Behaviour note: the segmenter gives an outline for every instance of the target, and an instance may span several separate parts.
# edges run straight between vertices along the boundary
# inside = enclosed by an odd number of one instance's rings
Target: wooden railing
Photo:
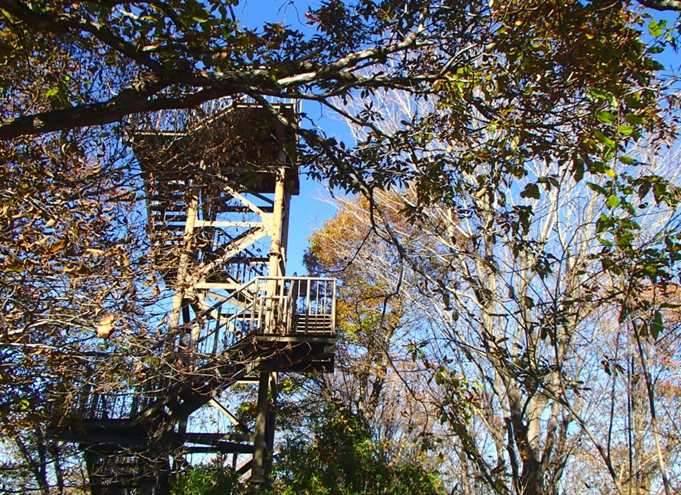
[[[199,314],[193,323],[200,331],[195,341],[190,343],[190,347],[203,356],[214,356],[226,351],[244,337],[250,335],[289,336],[334,336],[335,330],[336,279],[309,277],[256,277],[221,301]]]
[[[250,97],[245,95],[238,97],[224,97],[208,101],[193,109],[168,109],[153,113],[142,121],[134,121],[138,132],[179,133],[191,132],[201,127],[208,125],[215,119],[237,107],[261,107],[262,105]],[[274,107],[283,106],[291,108],[298,114],[298,101],[293,99],[266,97],[267,102]]]
[[[110,366],[111,357],[95,357],[84,369],[81,383],[71,383],[70,391],[64,391],[70,398],[63,404],[74,417],[97,419],[123,419],[130,418],[164,396],[171,387],[182,382],[183,373],[195,373],[214,369],[215,363],[225,363],[238,357],[239,344],[250,337],[294,337],[298,340],[315,337],[335,337],[336,279],[309,277],[256,277],[232,292],[222,300],[196,315],[191,322],[180,327],[172,338],[178,338],[179,344],[172,363],[165,362],[167,357],[147,357],[158,363],[154,366],[146,365],[137,373],[132,372],[137,359],[129,358],[123,368],[118,368],[122,379],[106,389],[99,385],[104,381],[97,378]],[[195,334],[195,339],[187,339],[193,329]]]

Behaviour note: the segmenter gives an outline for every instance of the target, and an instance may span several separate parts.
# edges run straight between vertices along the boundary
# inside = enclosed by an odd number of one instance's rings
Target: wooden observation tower
[[[286,130],[280,119],[295,119],[295,104],[288,102],[269,103],[267,108],[247,101],[219,100],[196,111],[166,111],[135,130],[131,138],[145,185],[152,261],[172,294],[172,302],[161,327],[164,333],[157,366],[144,379],[130,380],[105,393],[91,390],[91,384],[81,386],[68,408],[72,422],[62,421],[52,434],[61,439],[78,443],[84,452],[93,495],[167,494],[171,472],[182,465],[188,455],[233,454],[233,468],[256,483],[264,482],[274,440],[274,402],[278,372],[332,372],[335,340],[335,279],[285,276],[290,197],[299,193],[295,136]],[[254,424],[245,424],[230,411],[229,387],[246,382],[257,384],[257,410]],[[224,421],[205,422],[205,409],[219,415]]]

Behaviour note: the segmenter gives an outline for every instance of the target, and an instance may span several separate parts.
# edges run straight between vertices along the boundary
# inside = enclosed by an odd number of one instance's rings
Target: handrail
[[[156,118],[142,123],[138,122],[135,132],[150,133],[171,133],[175,135],[182,135],[195,131],[233,108],[241,106],[247,106],[263,108],[261,104],[249,96],[244,95],[236,97],[230,96],[210,100],[193,109],[165,109],[150,115]],[[274,106],[278,105],[292,107],[296,114],[300,112],[300,105],[299,100],[290,98],[280,98],[268,96],[267,101]]]
[[[263,278],[258,276],[250,280],[231,293],[223,299],[219,301],[209,308],[205,309],[200,313],[195,316],[198,318],[205,317],[211,314],[212,311],[214,311],[226,303],[230,300],[243,293],[249,286],[254,284],[258,279]]]
[[[335,313],[336,279],[313,277],[259,276],[252,279],[223,299],[197,314],[187,326],[200,327],[200,334],[193,340],[188,343],[187,350],[192,349],[199,355],[212,356],[221,353],[247,335],[334,335]],[[234,303],[239,297],[248,295],[245,306],[241,300],[238,305]],[[206,324],[211,318],[216,320],[214,325]]]
[[[335,336],[336,279],[316,277],[273,277],[259,276],[247,282],[210,307],[197,313],[193,321],[182,327],[189,330],[196,325],[201,327],[200,333],[195,340],[178,347],[179,355],[187,371],[201,369],[218,359],[222,362],[243,358],[231,354],[231,350],[239,349],[241,339],[254,336],[322,337],[326,338]],[[178,379],[173,373],[118,384],[113,390],[99,391],[93,388],[96,380],[84,372],[82,384],[73,384],[73,401],[77,402],[84,417],[105,419],[130,418],[163,395],[173,381]],[[233,301],[246,293],[250,299],[245,306],[236,306]],[[211,319],[215,317],[215,325],[203,325]],[[231,304],[232,313],[225,312]],[[97,363],[92,363],[92,369],[97,369]]]

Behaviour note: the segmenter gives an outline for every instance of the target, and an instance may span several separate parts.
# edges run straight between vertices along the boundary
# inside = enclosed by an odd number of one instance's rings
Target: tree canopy
[[[332,381],[315,385],[332,404],[324,404],[325,420],[305,424],[315,435],[311,444],[292,434],[283,463],[329,455],[325,442],[351,427],[356,434],[343,446],[349,458],[319,465],[360,491],[345,474],[353,459],[370,464],[387,484],[418,481],[438,492],[441,484],[404,454],[431,456],[432,436],[413,433],[439,415],[445,438],[457,441],[463,455],[448,450],[447,459],[461,468],[459,482],[498,493],[539,493],[563,475],[569,450],[591,434],[586,420],[575,437],[567,425],[580,420],[578,404],[589,392],[580,377],[589,376],[613,397],[610,418],[629,407],[630,429],[654,416],[643,412],[644,382],[650,399],[654,372],[673,390],[663,364],[674,360],[640,338],[665,336],[665,321],[674,322],[672,289],[679,258],[678,179],[655,166],[678,146],[678,79],[660,60],[679,45],[678,1],[542,0],[329,0],[300,14],[301,24],[243,22],[242,2],[230,0],[72,1],[0,0],[0,308],[0,419],[10,440],[30,430],[29,440],[12,445],[20,466],[45,494],[51,483],[65,490],[65,456],[43,434],[52,403],[46,403],[47,391],[67,389],[87,359],[114,355],[86,374],[90,386],[104,390],[147,377],[157,367],[166,312],[163,286],[150,258],[142,211],[145,194],[138,164],[128,148],[136,123],[174,109],[202,109],[201,105],[223,97],[258,103],[301,141],[295,159],[311,177],[326,181],[332,190],[360,194],[314,240],[308,260],[318,273],[342,273],[343,388]],[[663,464],[650,469],[650,436],[629,437],[627,466],[624,453],[607,451],[615,442],[597,430],[591,438],[616,489],[666,476]],[[356,132],[352,144],[330,136],[313,118],[312,103],[346,119]],[[404,441],[403,457],[396,454],[372,430],[371,417],[392,408],[384,417]],[[572,369],[592,327],[607,335],[584,368]],[[390,391],[427,421],[403,423],[385,394]],[[271,102],[288,99],[304,102],[298,115],[280,113]],[[435,341],[408,336],[411,328],[443,332]],[[614,399],[621,391],[637,396],[626,406]],[[389,384],[409,371],[417,383]],[[145,356],[136,367],[115,355]],[[653,433],[674,428],[670,414]],[[300,486],[316,482],[312,473],[301,473]],[[98,327],[110,339],[102,343],[91,330]],[[279,479],[292,479],[294,467],[286,467]],[[609,322],[589,327],[598,313]],[[499,413],[475,416],[477,406]],[[408,351],[396,367],[395,349]],[[665,216],[651,231],[646,220]],[[428,393],[441,396],[424,407]],[[371,246],[371,256],[355,254]],[[626,367],[627,382],[617,381]]]
[[[586,170],[602,173],[603,157],[622,150],[642,132],[658,132],[661,140],[674,131],[658,113],[674,102],[662,102],[657,77],[662,66],[654,59],[665,46],[676,43],[677,32],[627,3],[600,1],[541,2],[517,1],[500,3],[464,0],[455,2],[391,1],[326,2],[304,14],[308,27],[269,23],[257,28],[243,27],[232,2],[25,2],[2,1],[2,53],[7,54],[2,77],[3,108],[0,117],[0,138],[6,139],[120,122],[129,115],[174,108],[192,108],[213,98],[248,96],[267,106],[266,95],[314,101],[372,130],[355,148],[326,137],[323,132],[290,120],[284,123],[301,136],[306,147],[302,160],[335,185],[370,194],[372,187],[388,187],[416,180],[422,185],[422,202],[447,196],[442,186],[451,170],[470,168],[493,157],[522,177],[527,157],[544,156],[563,161],[578,180]],[[371,95],[389,88],[402,88],[417,97],[438,93],[442,104],[437,114],[416,116],[397,133],[379,132],[381,113],[371,106]],[[446,139],[453,148],[467,150],[455,159],[425,152],[429,134],[446,129]],[[364,100],[367,105],[347,114],[333,98]],[[658,7],[673,7],[667,3],[655,2]]]
[[[308,259],[313,272],[340,278],[339,368],[334,376],[311,384],[310,397],[335,401],[365,417],[377,437],[393,440],[399,453],[418,452],[426,466],[439,458],[439,475],[465,493],[533,494],[572,493],[674,493],[679,487],[677,443],[673,433],[679,420],[675,407],[678,361],[678,247],[666,251],[667,263],[648,267],[647,276],[626,265],[624,256],[615,264],[607,255],[608,240],[600,236],[599,220],[613,207],[603,202],[597,189],[606,182],[572,185],[558,164],[534,163],[531,171],[557,175],[557,184],[539,198],[527,197],[523,184],[507,181],[488,194],[460,193],[456,205],[440,203],[425,208],[410,222],[405,222],[403,211],[416,201],[416,189],[407,189],[398,194],[376,193],[374,208],[385,214],[371,218],[371,207],[365,198],[341,199],[337,213],[312,235]],[[657,252],[657,239],[678,235],[679,218],[677,207],[640,204],[629,220],[640,225],[626,242],[646,256]],[[630,173],[654,173],[678,184],[678,150],[653,164],[629,169]],[[508,225],[507,209],[528,208],[526,223],[519,231]],[[476,174],[460,174],[455,181],[476,184]],[[496,165],[491,163],[476,172],[492,174]]]

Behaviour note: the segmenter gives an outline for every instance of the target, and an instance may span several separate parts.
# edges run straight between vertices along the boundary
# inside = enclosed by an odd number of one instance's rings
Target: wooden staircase
[[[65,422],[50,429],[50,434],[60,440],[78,442],[86,454],[92,493],[96,495],[166,493],[171,471],[170,459],[188,454],[211,453],[251,454],[254,450],[254,432],[237,430],[217,433],[193,432],[182,429],[189,417],[235,384],[249,379],[254,380],[263,372],[332,372],[335,352],[334,314],[335,282],[327,279],[299,277],[258,277],[234,291],[231,296],[197,314],[194,319],[203,330],[186,351],[186,370],[165,376],[136,388],[125,390],[118,396],[93,394],[83,387],[86,396],[76,423]],[[128,410],[113,407],[127,393]],[[323,288],[320,295],[312,296],[308,287]],[[274,283],[278,288],[272,293]]]

